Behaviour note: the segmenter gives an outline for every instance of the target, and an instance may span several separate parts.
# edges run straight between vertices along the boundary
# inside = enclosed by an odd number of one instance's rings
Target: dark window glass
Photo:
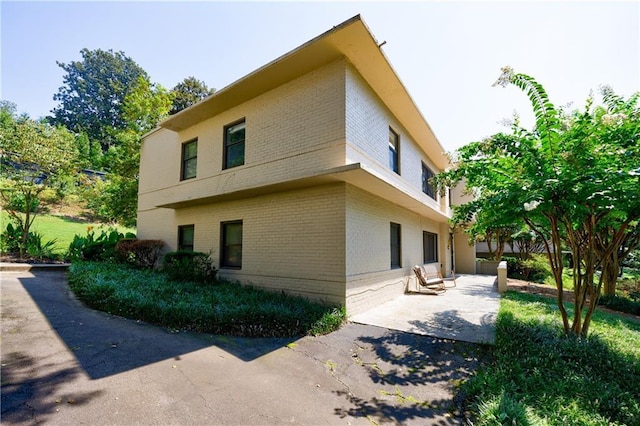
[[[242,165],[244,164],[245,152],[245,120],[225,127],[224,144],[224,169],[230,168]]]
[[[193,251],[194,245],[194,225],[186,225],[178,227],[178,249],[181,250]]]
[[[391,268],[401,268],[401,228],[400,224],[392,223],[390,225],[390,234]]]
[[[389,166],[392,170],[398,174],[400,174],[399,161],[399,135],[389,128]]]
[[[435,191],[433,186],[429,180],[434,177],[434,173],[422,162],[422,191],[429,196],[434,199],[436,199]]]
[[[424,263],[432,263],[438,261],[438,254],[437,234],[431,233],[423,230],[423,253]]]
[[[241,268],[242,264],[242,240],[243,226],[242,221],[236,221],[232,222],[225,222],[221,224],[221,239],[222,251],[221,267]]]
[[[183,144],[182,147],[181,180],[183,180],[192,178],[196,177],[197,159],[197,139]]]

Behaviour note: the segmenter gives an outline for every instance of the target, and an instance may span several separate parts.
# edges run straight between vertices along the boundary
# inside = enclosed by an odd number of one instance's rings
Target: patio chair
[[[428,264],[426,265],[416,265],[412,268],[415,273],[418,285],[418,292],[422,293],[438,295],[446,291],[443,277],[434,264]]]

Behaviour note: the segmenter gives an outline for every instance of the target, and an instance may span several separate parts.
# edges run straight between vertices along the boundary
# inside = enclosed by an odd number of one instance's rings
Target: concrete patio
[[[453,288],[453,281],[445,280],[447,291],[439,295],[408,293],[375,308],[349,318],[352,322],[441,338],[477,343],[493,344],[495,340],[495,323],[500,302],[495,276],[485,275],[461,275],[456,278],[456,284]],[[415,284],[412,279],[410,290],[415,290]]]

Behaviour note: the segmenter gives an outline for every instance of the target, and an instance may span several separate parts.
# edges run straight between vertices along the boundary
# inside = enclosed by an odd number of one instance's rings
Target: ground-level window
[[[394,171],[395,173],[400,174],[399,155],[399,136],[393,129],[389,128],[389,165],[390,169]]]
[[[181,180],[184,180],[196,177],[197,161],[197,140],[193,140],[182,144],[181,167]]]
[[[438,241],[437,234],[425,231],[423,231],[423,257],[424,263],[432,263],[438,261]]]
[[[246,124],[244,118],[242,120],[230,125],[224,127],[224,161],[223,168],[226,169],[242,165],[244,164],[245,154],[245,130]]]
[[[194,225],[184,225],[178,227],[178,250],[193,251],[194,245]]]
[[[434,177],[434,173],[429,167],[422,163],[422,191],[429,196],[434,199],[436,199],[436,193],[434,188],[430,181],[430,179]]]
[[[243,221],[233,221],[231,222],[225,222],[221,223],[221,267],[234,268],[241,268],[242,264],[242,245]]]
[[[401,267],[401,225],[396,223],[390,223],[390,246],[391,252],[390,265],[392,269]]]

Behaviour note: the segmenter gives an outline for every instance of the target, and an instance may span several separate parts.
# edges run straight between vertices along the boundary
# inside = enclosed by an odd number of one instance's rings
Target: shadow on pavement
[[[362,336],[356,343],[363,351],[363,356],[370,350],[372,359],[358,361],[367,369],[370,381],[387,387],[392,386],[394,391],[380,392],[380,396],[368,399],[359,398],[348,392],[338,392],[356,407],[348,409],[336,408],[336,414],[341,417],[348,416],[390,420],[398,425],[417,420],[436,425],[447,425],[460,424],[463,414],[463,395],[456,395],[452,401],[451,394],[456,394],[456,385],[467,379],[478,366],[487,360],[491,351],[491,347],[473,343],[459,342],[427,336],[394,331],[390,331],[381,336]]]
[[[39,364],[28,355],[18,352],[12,352],[3,356],[2,379],[2,403],[3,423],[24,424],[32,422],[35,417],[53,413],[63,404],[83,405],[88,403],[94,398],[102,394],[102,391],[82,392],[74,392],[61,395],[54,399],[59,389],[82,373],[79,368],[67,368],[57,369],[51,364]],[[12,412],[11,418],[7,419],[3,414]]]
[[[86,307],[74,297],[68,287],[64,273],[36,272],[33,277],[20,277],[20,282],[52,327],[75,357],[82,368],[92,380],[120,373],[166,359],[179,359],[182,355],[208,347],[215,346],[244,361],[251,361],[286,345],[295,339],[253,338],[243,338],[181,332],[176,332],[133,320],[129,320],[93,310]]]

